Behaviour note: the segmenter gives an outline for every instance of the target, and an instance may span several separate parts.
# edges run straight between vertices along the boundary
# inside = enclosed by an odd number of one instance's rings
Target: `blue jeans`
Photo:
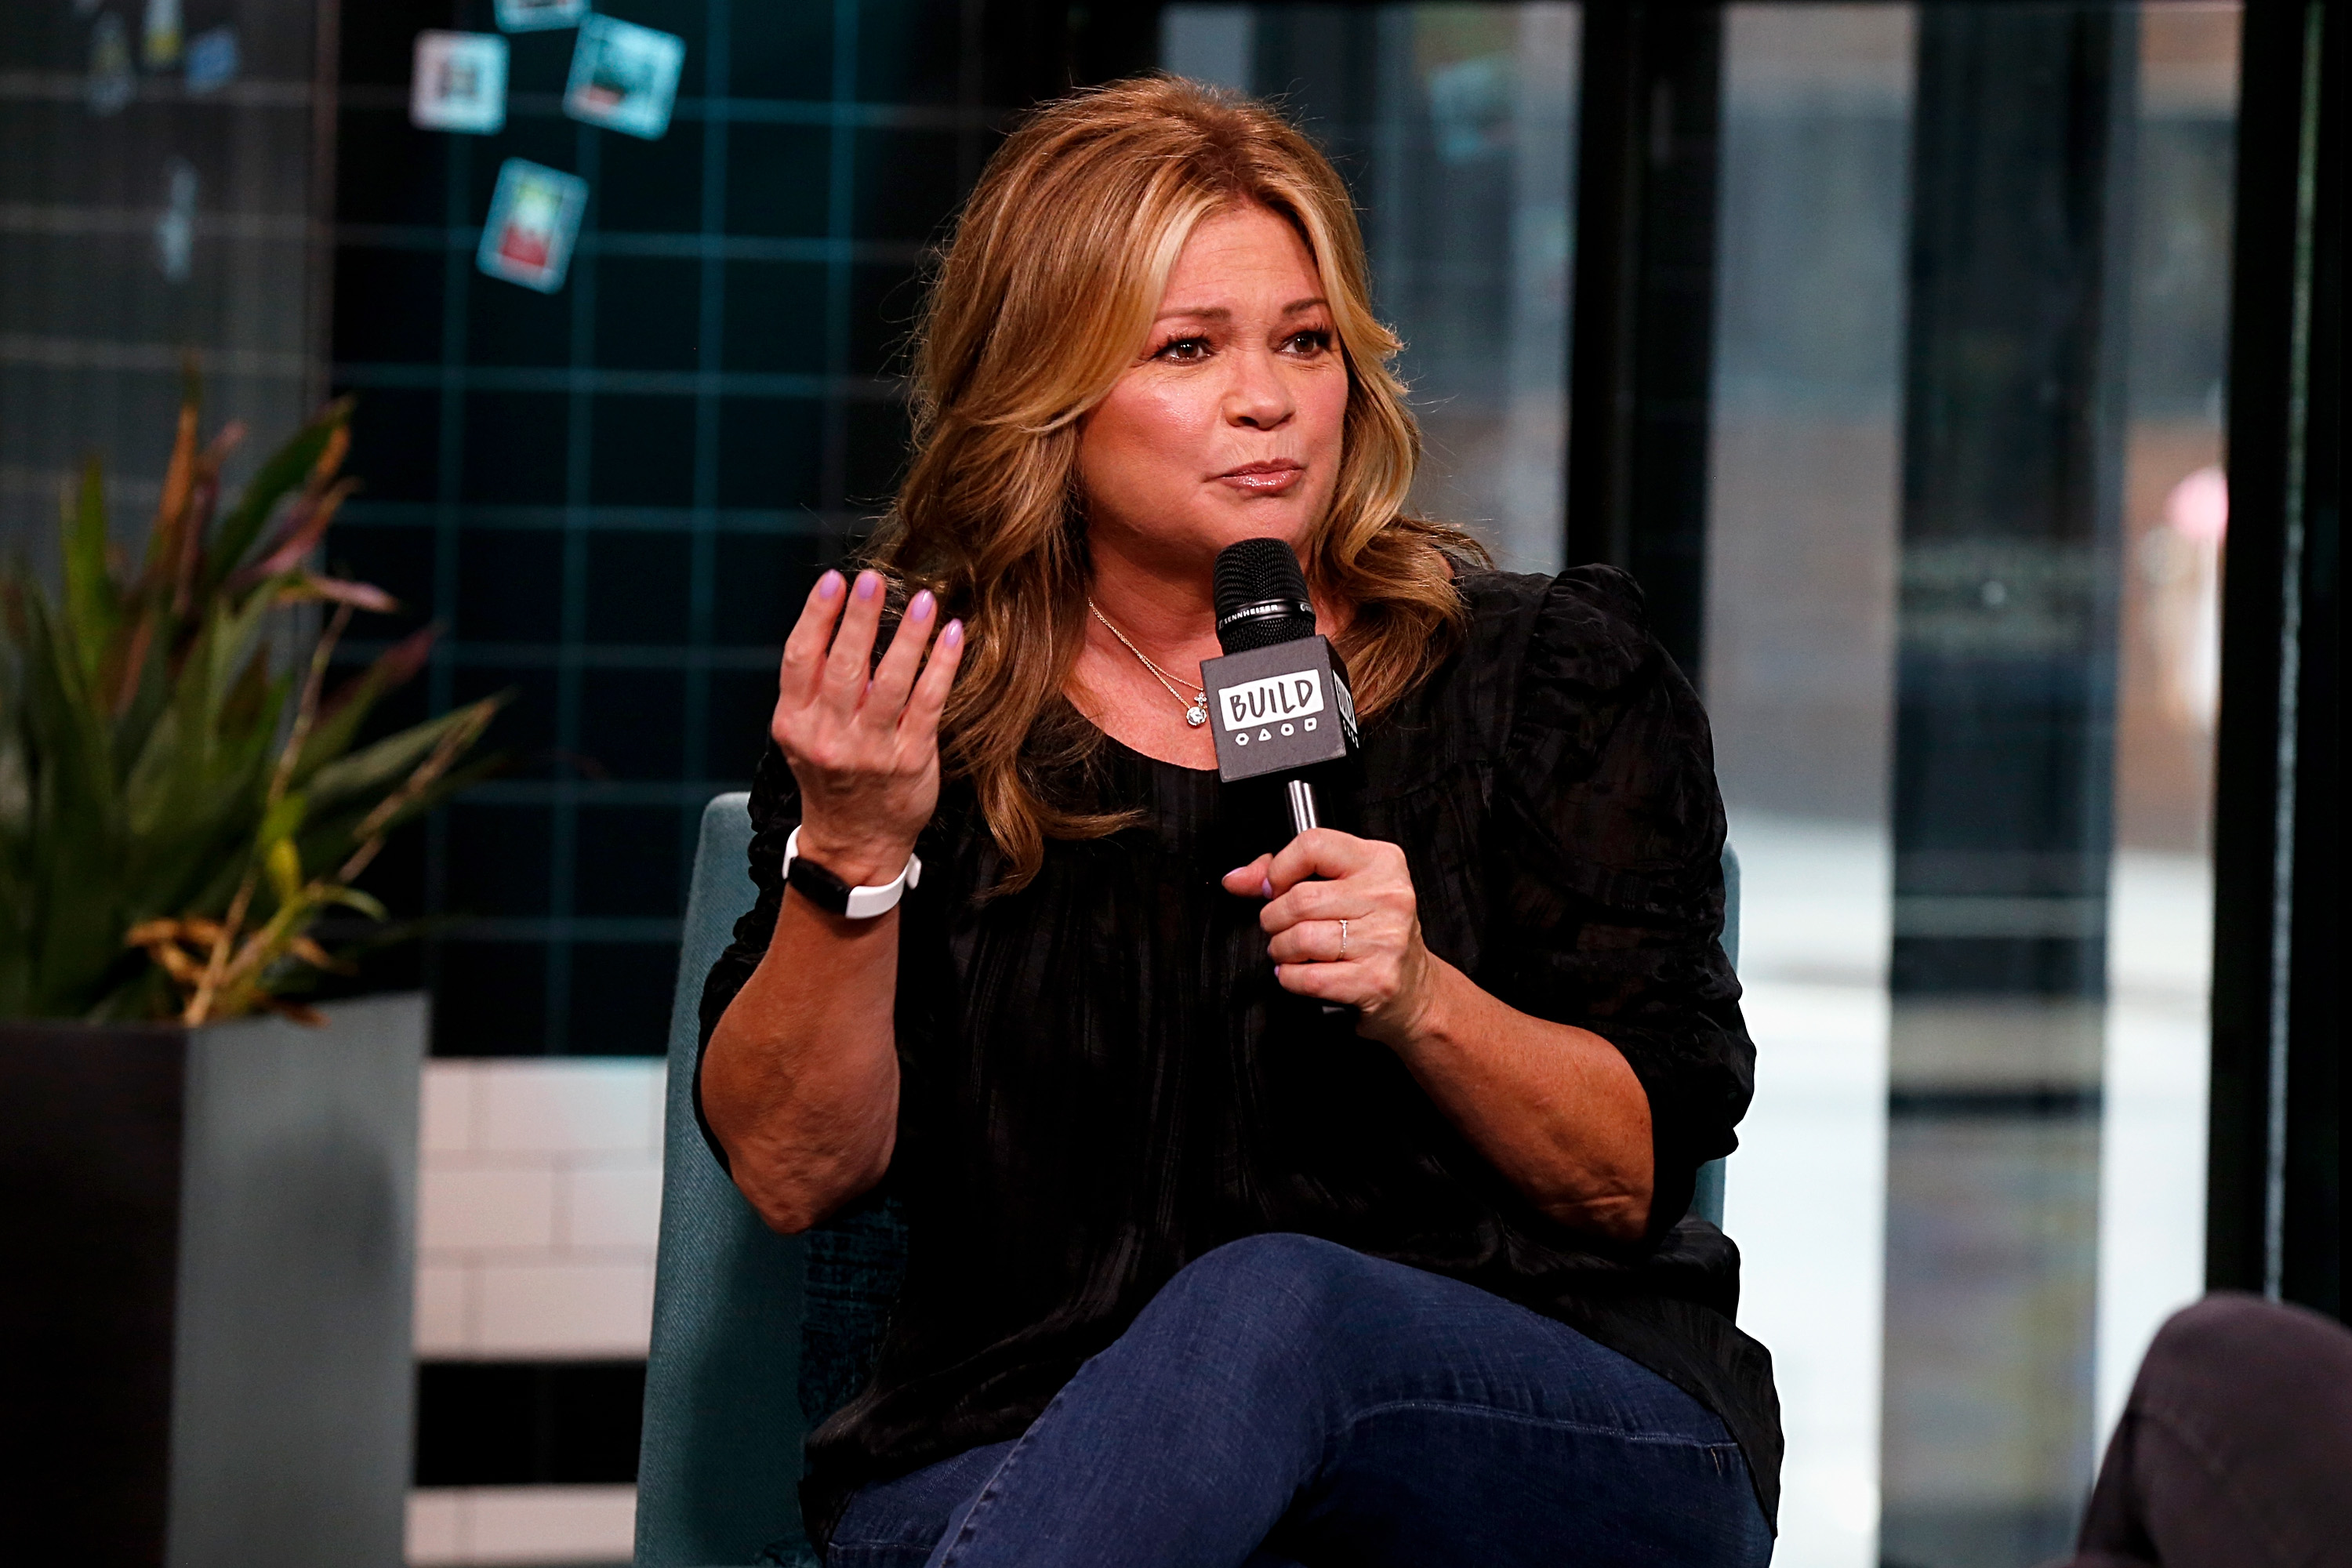
[[[1664,1379],[1568,1328],[1471,1286],[1297,1235],[1264,1235],[1220,1247],[1179,1272],[1114,1344],[1085,1364],[1020,1439],[980,1447],[856,1493],[832,1540],[828,1568],[1269,1568],[1303,1563],[1426,1568],[1675,1563],[1689,1568],[1761,1568],[1773,1544],[1740,1452],[1715,1415]]]

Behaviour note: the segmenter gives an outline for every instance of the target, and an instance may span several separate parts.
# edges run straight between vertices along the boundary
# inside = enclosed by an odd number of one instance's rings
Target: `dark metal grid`
[[[667,138],[651,148],[561,118],[561,47],[518,37],[508,132],[492,139],[404,133],[405,49],[417,26],[489,27],[486,6],[422,7],[353,41],[345,57],[346,196],[340,226],[336,386],[361,395],[355,465],[375,494],[348,510],[342,550],[446,630],[403,717],[509,687],[518,696],[500,730],[516,767],[436,817],[379,879],[395,903],[450,917],[414,961],[439,1000],[436,1049],[469,1055],[659,1050],[683,885],[698,804],[748,778],[782,630],[811,572],[862,530],[891,478],[903,414],[887,353],[913,301],[904,281],[1003,118],[979,103],[980,74],[959,68],[952,101],[880,101],[924,26],[972,32],[980,7],[829,4],[820,27],[723,0],[665,6],[652,0],[623,14],[688,37],[688,72]],[[592,197],[563,290],[548,300],[477,275],[472,258],[496,166],[509,154],[564,167],[590,180]],[[738,75],[732,44],[744,26],[824,33],[824,98],[765,97]],[[387,215],[382,191],[350,187],[354,156],[405,142],[436,162],[437,211]],[[735,369],[751,266],[813,285],[763,312],[784,350],[807,342],[803,369]],[[768,188],[822,190],[821,233],[740,233],[745,185],[755,177]],[[945,180],[909,180],[876,138],[913,132],[954,147]],[[814,137],[740,148],[745,127],[810,127]],[[384,289],[388,321],[361,288]],[[798,438],[800,472],[777,454]]]
[[[2215,906],[2206,1277],[2210,1288],[2257,1290],[2347,1318],[2343,1273],[2352,1237],[2343,1202],[2352,1081],[2344,1071],[2340,998],[2340,573],[2346,21],[2342,7],[2280,2],[2247,6],[2243,34],[2229,408],[2230,511],[2215,825]]]
[[[308,0],[193,0],[182,12],[184,39],[225,24],[236,29],[243,58],[236,77],[207,92],[191,92],[179,71],[137,68],[125,103],[105,113],[90,106],[90,42],[100,15],[66,5],[0,8],[0,547],[21,552],[43,572],[55,570],[58,490],[94,451],[106,461],[116,539],[135,551],[154,507],[182,392],[183,356],[193,351],[204,374],[210,426],[242,418],[257,437],[229,458],[229,482],[241,483],[270,442],[298,423],[322,386],[324,333],[305,280],[315,272],[316,7]],[[174,164],[195,175],[187,275],[173,281],[159,264],[157,234]],[[143,27],[140,10],[113,6],[136,60]]]
[[[424,26],[492,30],[488,0],[395,0],[344,16],[333,381],[360,396],[352,467],[370,486],[338,530],[341,564],[394,590],[413,608],[346,650],[356,660],[431,619],[446,627],[426,675],[389,706],[385,722],[406,721],[499,689],[517,693],[496,735],[515,763],[387,855],[373,880],[394,909],[441,917],[430,941],[373,962],[366,984],[423,980],[436,994],[436,1050],[445,1054],[641,1053],[662,1048],[696,813],[710,794],[744,784],[761,743],[781,639],[814,572],[871,526],[904,457],[905,416],[895,359],[917,301],[912,279],[1015,105],[1150,64],[1156,5],[1092,14],[1043,0],[614,0],[615,15],[685,37],[688,58],[668,134],[652,144],[574,124],[560,113],[571,32],[512,37],[508,128],[494,138],[415,132],[404,120],[413,37]],[[583,174],[593,190],[564,289],[545,298],[476,273],[473,256],[499,164],[512,154]]]

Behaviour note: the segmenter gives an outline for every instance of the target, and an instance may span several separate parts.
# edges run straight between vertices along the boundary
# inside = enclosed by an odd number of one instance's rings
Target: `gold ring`
[[[1339,921],[1340,936],[1340,942],[1339,960],[1344,962],[1346,958],[1349,940],[1349,921],[1344,918]]]

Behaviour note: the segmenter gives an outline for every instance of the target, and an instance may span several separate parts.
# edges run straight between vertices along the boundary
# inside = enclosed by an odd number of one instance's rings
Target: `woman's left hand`
[[[1417,915],[1417,900],[1404,854],[1398,846],[1318,827],[1298,836],[1285,849],[1227,873],[1221,881],[1230,894],[1267,899],[1261,916],[1280,984],[1296,994],[1359,1009],[1358,1033],[1396,1047],[1412,1039],[1437,993],[1445,966],[1424,947]]]

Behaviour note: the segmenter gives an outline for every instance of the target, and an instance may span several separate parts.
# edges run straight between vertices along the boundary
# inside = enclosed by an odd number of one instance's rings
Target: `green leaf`
[[[114,725],[114,753],[120,757],[135,757],[142,752],[154,728],[167,710],[172,690],[169,638],[158,637],[151,642],[139,668],[132,673],[130,700],[121,707]],[[120,681],[121,672],[116,671],[113,679]]]
[[[122,956],[120,891],[126,835],[108,723],[103,710],[93,703],[69,633],[40,594],[19,588],[14,634],[20,708],[15,714],[26,762],[25,829],[34,863],[28,869],[25,921],[9,928],[22,943],[9,963],[18,973],[25,1011],[40,1016],[79,1011],[81,1000]]]
[[[368,798],[357,805],[328,814],[314,809],[303,830],[300,840],[306,865],[338,863],[358,847],[357,830],[376,801]],[[510,767],[510,759],[503,754],[490,754],[456,768],[420,792],[380,827],[386,837],[432,811],[441,804]]]
[[[99,680],[107,650],[123,618],[120,593],[107,566],[108,524],[101,464],[95,455],[89,458],[73,500],[63,508],[62,531],[65,607],[85,679],[94,685]]]
[[[286,709],[312,645],[299,647],[278,674],[260,639],[286,579],[247,585],[236,575],[289,492],[307,489],[325,517],[346,436],[347,404],[330,408],[271,458],[201,552],[184,531],[202,525],[224,436],[198,453],[194,403],[184,407],[149,554],[156,568],[127,586],[110,567],[104,477],[93,464],[61,504],[62,592],[0,561],[0,1015],[127,1020],[172,1016],[184,1001],[178,984],[125,934],[144,919],[224,918],[240,889],[266,878],[242,931],[273,954],[302,935],[328,907],[348,908],[383,921],[384,910],[371,894],[336,885],[362,828],[396,800],[400,809],[372,832],[430,810],[493,765],[471,759],[426,784],[420,770],[470,748],[497,702],[479,703],[352,752],[379,696],[421,666],[429,638],[405,642],[327,705],[283,775]],[[250,1009],[308,976],[306,964],[274,962],[225,988],[219,1016]],[[279,539],[289,551],[311,535]]]
[[[309,780],[309,793],[317,808],[324,809],[361,801],[371,806],[402,784],[417,766],[426,761],[447,731],[473,721],[483,702],[457,710],[386,738],[320,769]],[[484,700],[494,706],[499,698]]]
[[[301,487],[337,431],[347,426],[352,407],[351,397],[337,399],[261,464],[235,507],[219,520],[207,557],[204,591],[209,593],[242,563],[281,500]]]
[[[257,722],[242,730],[229,731],[223,722],[237,678],[259,636],[268,605],[258,598],[236,609],[212,603],[174,681],[166,708],[130,770],[124,789],[135,832],[160,832],[168,822],[203,820],[210,816],[219,795],[247,788],[272,748],[278,704],[266,702]],[[246,808],[257,816],[262,802],[247,795]]]
[[[242,736],[252,733],[265,715],[274,719],[290,682],[285,679],[270,679],[268,652],[266,643],[255,647],[242,671],[224,697],[219,715],[220,726],[226,734]]]
[[[370,894],[355,888],[335,888],[327,892],[326,901],[351,908],[377,921],[388,920],[388,912],[383,905]]]
[[[257,837],[259,844],[267,850],[289,838],[299,831],[307,812],[308,799],[301,792],[294,792],[280,799],[268,809]]]
[[[123,877],[139,889],[128,913],[131,918],[225,912],[227,894],[252,863],[274,766],[278,715],[285,698],[286,681],[275,681],[260,713],[247,725],[228,722],[233,695],[268,610],[263,605],[230,609],[215,599],[206,609],[196,637],[142,751],[129,769],[122,792],[129,832]]]
[[[264,863],[274,894],[281,906],[292,905],[301,898],[303,885],[302,868],[299,852],[290,838],[280,836],[269,841],[264,854]]]
[[[440,628],[429,626],[409,636],[377,657],[365,670],[344,684],[325,705],[321,717],[305,742],[292,775],[296,784],[305,783],[321,767],[345,754],[365,720],[383,694],[411,679],[424,665]]]

